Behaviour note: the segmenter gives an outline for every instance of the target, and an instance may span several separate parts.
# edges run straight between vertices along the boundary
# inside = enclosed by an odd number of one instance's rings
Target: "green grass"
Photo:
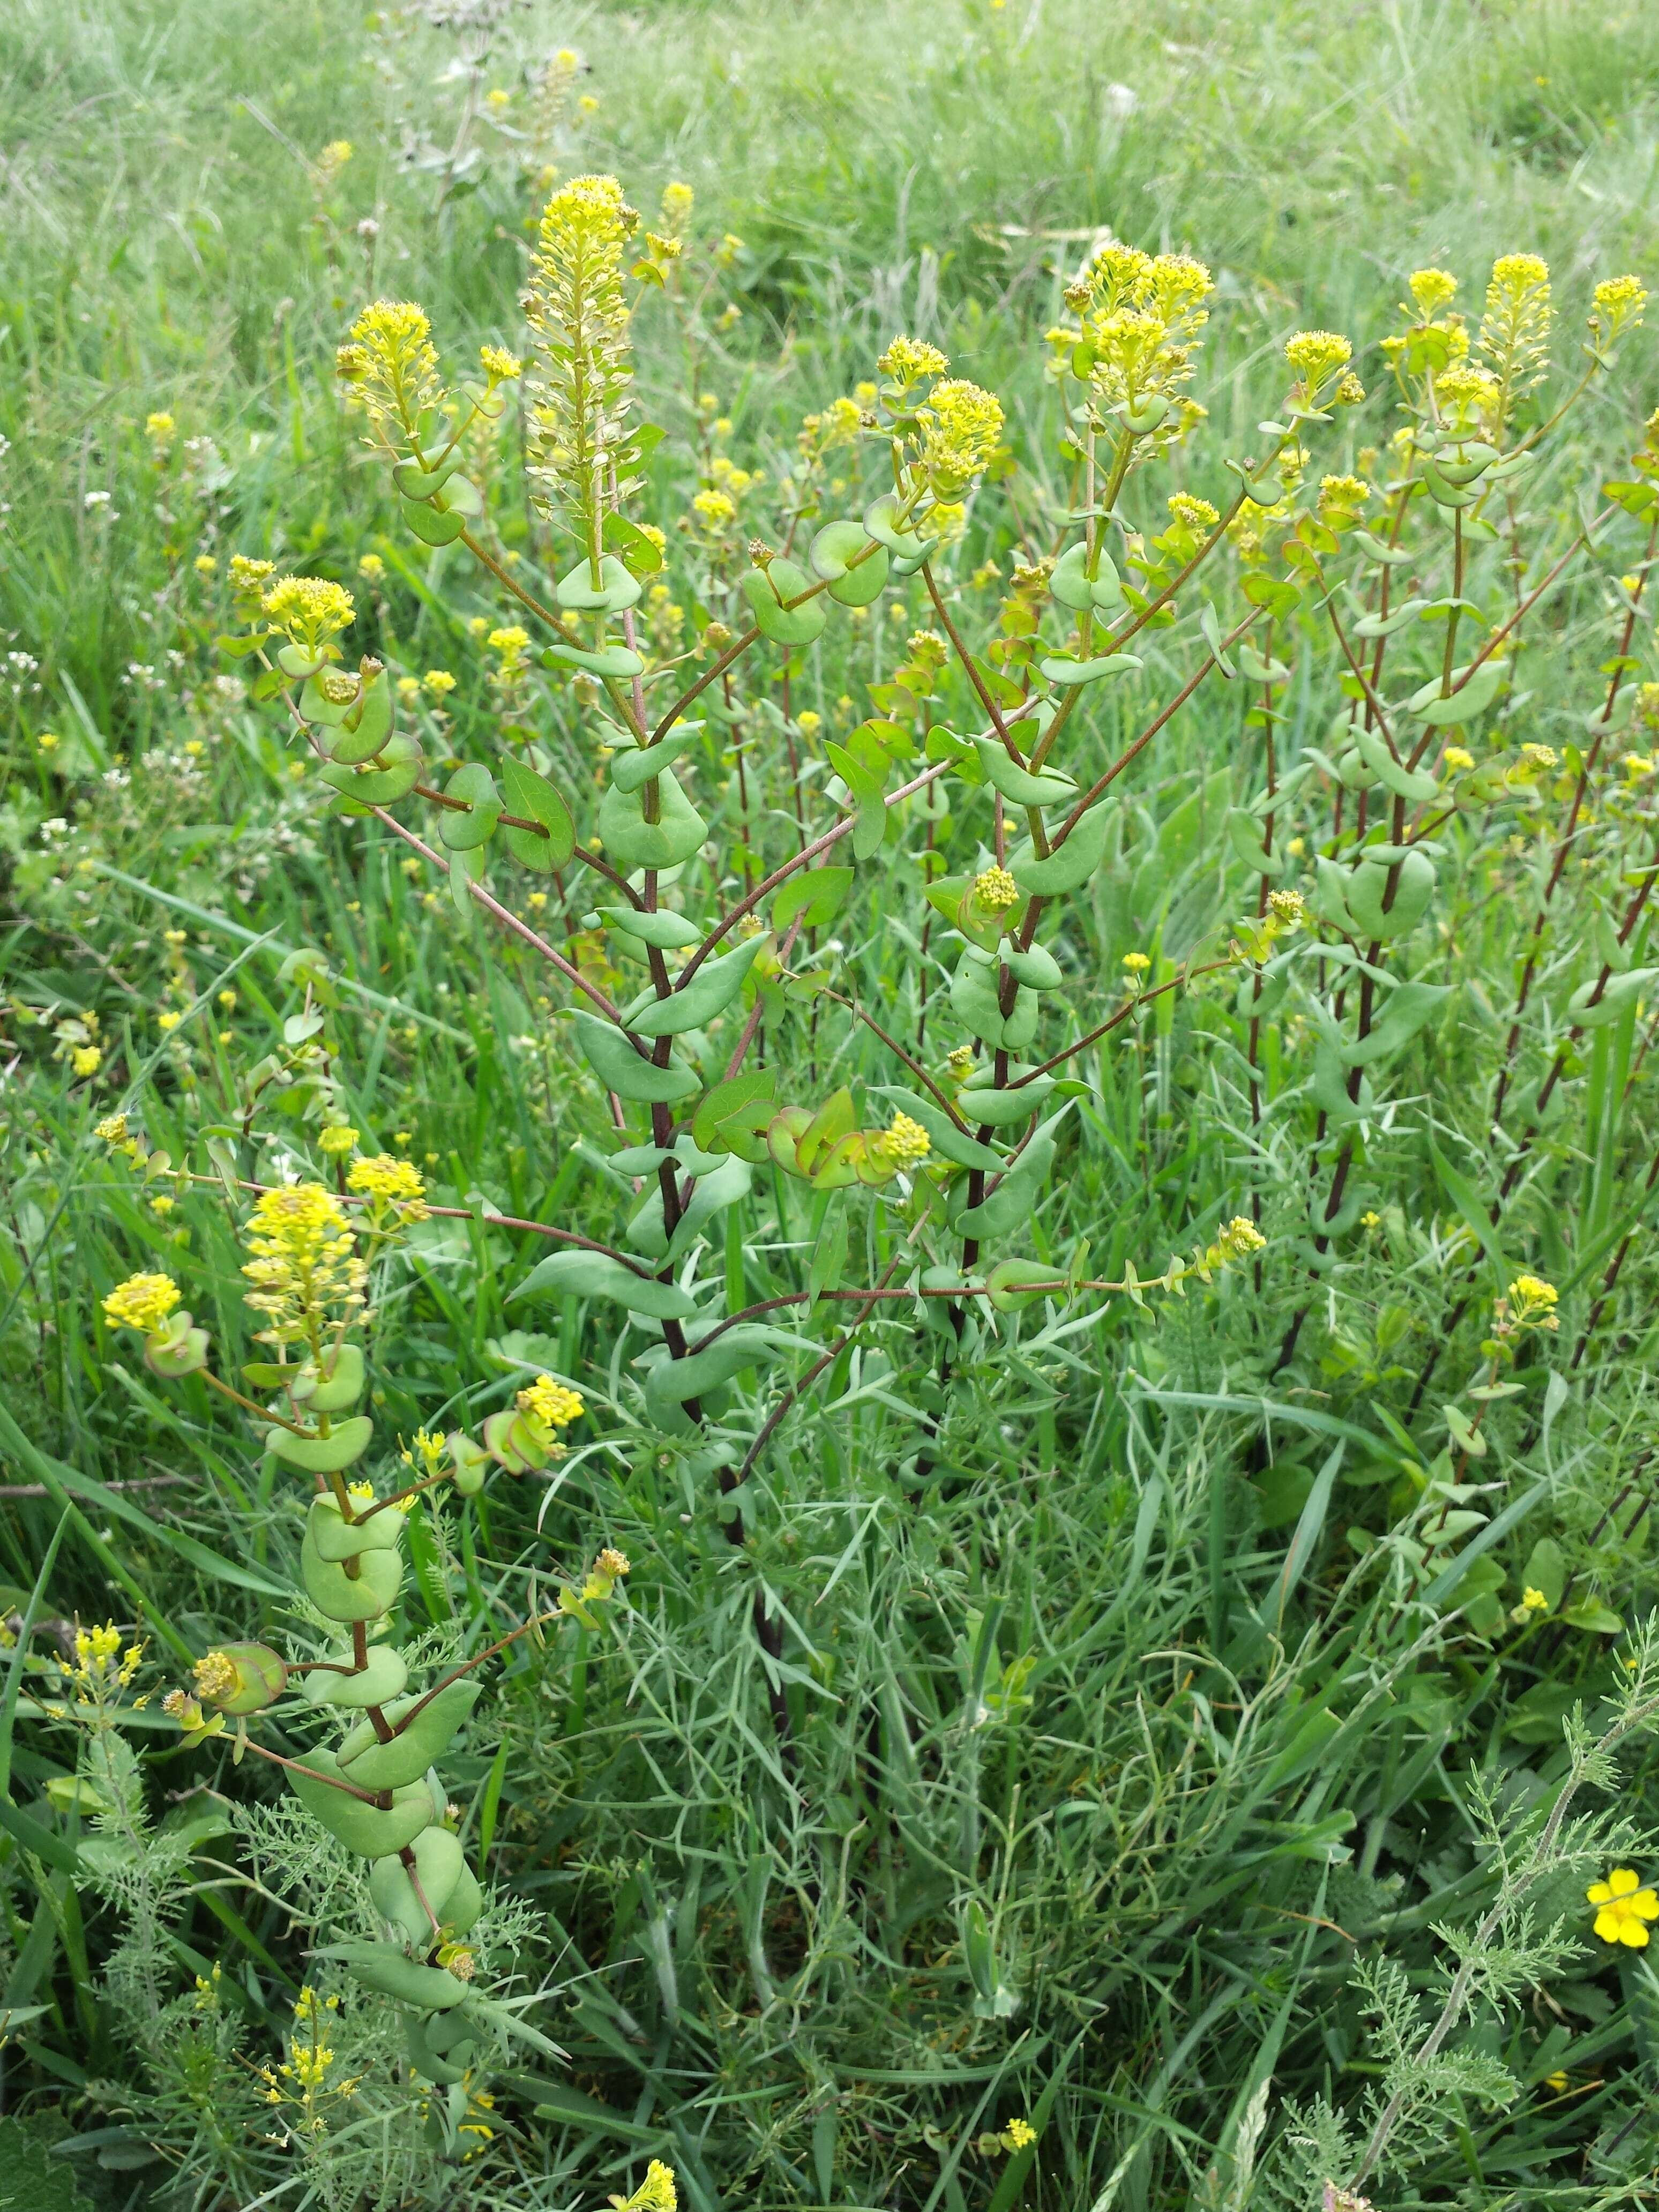
[[[844,1353],[779,1435],[728,1542],[707,1471],[684,1457],[603,1448],[549,1490],[497,1485],[474,1509],[422,1525],[410,1628],[486,1638],[525,1614],[533,1575],[578,1569],[601,1540],[635,1562],[626,1628],[520,1650],[485,1708],[495,1736],[448,1764],[471,1832],[493,1826],[495,1869],[534,1918],[526,1970],[568,2059],[509,2069],[499,2135],[476,2166],[450,2169],[406,2118],[381,2166],[340,2165],[331,2203],[553,2212],[675,2165],[695,2211],[1314,2212],[1325,2145],[1293,2161],[1297,2114],[1322,2095],[1350,2110],[1500,1891],[1481,1791],[1524,1856],[1570,1768],[1559,1722],[1575,1699],[1605,1717],[1614,1647],[1589,1617],[1445,1636],[1367,1574],[1416,1494],[1401,1469],[1413,1387],[1431,1352],[1444,1360],[1419,1432],[1480,1368],[1490,1294],[1527,1264],[1563,1284],[1563,1328],[1491,1421],[1506,1608],[1556,1546],[1574,1591],[1633,1632],[1652,1606],[1652,1271],[1640,1225],[1653,1123],[1644,1025],[1595,1032],[1462,1314],[1462,1224],[1502,1174],[1480,1103],[1538,890],[1536,853],[1460,847],[1434,973],[1466,987],[1407,1065],[1408,1103],[1366,1164],[1383,1223],[1348,1253],[1297,1360],[1272,1365],[1306,1275],[1279,1255],[1150,1321],[1118,1299],[1086,1328],[969,1357],[943,1408],[896,1396],[903,1361],[945,1326],[903,1312]],[[0,1172],[0,1571],[21,1610],[64,1522],[41,1602],[52,1614],[148,1620],[152,1655],[276,1628],[267,1585],[291,1573],[295,1530],[234,1423],[198,1385],[158,1385],[96,1317],[98,1298],[134,1268],[173,1266],[225,1347],[245,1345],[235,1224],[210,1193],[159,1215],[90,1126],[131,1084],[152,1145],[182,1158],[299,1000],[283,953],[321,947],[348,981],[337,1020],[343,1103],[453,1202],[597,1234],[614,1219],[611,1186],[583,1164],[611,1140],[535,964],[423,896],[390,837],[320,823],[269,714],[250,708],[213,649],[225,602],[192,567],[239,550],[351,578],[363,552],[392,566],[375,643],[403,668],[459,671],[455,750],[495,741],[464,616],[495,606],[457,568],[418,566],[332,390],[332,354],[366,289],[417,297],[446,349],[512,340],[534,198],[504,161],[445,198],[399,157],[454,39],[366,28],[360,10],[16,0],[0,27],[0,646],[39,666],[0,693],[8,1019]],[[1608,270],[1659,271],[1659,17],[1637,7],[1176,3],[1109,16],[1088,0],[646,6],[514,15],[488,81],[518,87],[525,60],[568,41],[599,97],[562,166],[614,167],[647,207],[671,178],[698,192],[698,229],[744,240],[733,295],[744,310],[701,379],[735,421],[734,448],[776,474],[796,423],[869,372],[898,326],[938,338],[957,368],[1012,395],[1033,477],[1060,480],[1036,362],[1087,234],[1191,249],[1220,286],[1199,386],[1219,450],[1279,402],[1276,346],[1307,324],[1350,331],[1363,356],[1390,325],[1406,272],[1424,261],[1479,283],[1492,255],[1544,253],[1566,316]],[[182,2028],[194,1973],[221,1956],[263,2063],[286,2022],[305,1938],[280,1903],[245,1879],[258,1838],[204,1848],[142,1942],[125,1875],[76,1886],[7,1822],[0,1974],[6,2005],[45,2008],[16,2029],[5,2094],[33,2142],[82,2136],[80,2186],[101,2206],[232,2212],[284,2178],[258,2142],[258,2106]],[[1455,2041],[1469,2064],[1503,2058],[1523,2087],[1501,2110],[1471,2074],[1373,2185],[1380,2204],[1612,2208],[1650,2200],[1659,1982],[1588,1939],[1582,1869],[1564,1860],[1531,1902],[1576,1949],[1484,2003]],[[1133,1036],[1091,1055],[1080,1111],[1032,1238],[1059,1263],[1148,1272],[1249,1202],[1249,1121],[1228,984],[1170,997]],[[624,1394],[601,1309],[510,1303],[529,1241],[477,1223],[434,1223],[379,1323],[377,1410],[390,1431],[476,1418],[506,1401],[521,1359],[576,1374],[602,1412]],[[1243,895],[1216,858],[1221,810],[1255,779],[1231,697],[1200,704],[1134,786],[1134,816],[1071,951],[1089,993],[1114,993],[1123,952],[1180,962]],[[1584,410],[1536,495],[1544,536],[1591,504],[1659,399],[1647,332]],[[1579,576],[1531,645],[1534,722],[1558,746],[1581,732],[1613,649],[1606,589]],[[839,922],[848,975],[914,1024],[919,953],[882,872]],[[1523,1063],[1542,1071],[1589,915],[1640,860],[1615,839],[1549,941]],[[726,1249],[739,1302],[793,1286],[817,1228],[785,1188]],[[228,1796],[259,1796],[157,1729],[134,1740],[155,1819],[179,1824],[210,1774]],[[27,1717],[15,1732],[12,1797],[51,1826],[76,1761],[65,1732]],[[1622,1750],[1610,1824],[1583,1850],[1651,1870],[1651,1753]],[[95,1090],[69,1083],[31,1009],[96,1011],[108,1055]],[[866,1032],[825,1024],[813,1094],[891,1077]],[[1309,1182],[1307,1130],[1274,1125],[1270,1224],[1288,1241]],[[153,1014],[182,962],[198,998],[192,1090],[161,1045]],[[678,434],[686,422],[683,362],[659,322],[643,352],[647,405]],[[1568,1395],[1562,1371],[1611,1251],[1638,1231],[1621,1289]],[[1290,744],[1319,743],[1335,701],[1327,673],[1297,678]],[[827,709],[878,654],[825,658],[805,681]],[[757,1595],[786,1625],[781,1673],[754,1633]],[[331,139],[355,148],[321,195],[307,165]],[[1030,2117],[1033,2157],[977,2140]],[[159,470],[143,428],[156,410],[176,419]],[[655,517],[671,526],[686,486],[665,471]],[[1370,2014],[1357,1971],[1399,1970]],[[1180,654],[1148,653],[1155,703]]]

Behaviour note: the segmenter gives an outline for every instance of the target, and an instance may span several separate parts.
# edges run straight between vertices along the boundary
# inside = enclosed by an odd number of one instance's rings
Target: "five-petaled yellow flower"
[[[1605,1881],[1594,1882],[1586,1892],[1588,1901],[1597,1908],[1593,1930],[1602,1942],[1638,1949],[1650,1943],[1649,1923],[1659,1919],[1659,1895],[1653,1888],[1642,1887],[1638,1874],[1630,1868],[1614,1868]]]

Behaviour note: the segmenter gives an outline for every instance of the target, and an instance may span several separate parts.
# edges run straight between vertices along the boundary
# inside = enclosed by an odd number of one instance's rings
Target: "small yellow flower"
[[[457,688],[458,679],[452,672],[443,669],[434,668],[428,671],[422,680],[423,687],[433,698],[442,699]]]
[[[1443,763],[1445,768],[1455,773],[1462,773],[1472,769],[1474,765],[1474,757],[1465,748],[1455,745],[1447,745],[1443,755]]]
[[[216,574],[218,564],[216,558],[206,552],[196,556],[192,564],[196,572],[204,578],[210,578]]]
[[[614,1581],[626,1577],[631,1573],[631,1564],[626,1556],[615,1547],[606,1547],[599,1554],[595,1563],[596,1571]]]
[[[58,745],[60,740],[58,733],[49,731],[38,732],[35,741],[39,749],[44,752],[50,752]]]
[[[529,1386],[517,1394],[516,1401],[520,1411],[545,1429],[558,1430],[568,1426],[581,1417],[586,1407],[579,1393],[556,1382],[544,1371]]]
[[[1559,1291],[1545,1279],[1524,1273],[1512,1280],[1508,1287],[1508,1299],[1518,1319],[1530,1315],[1552,1313],[1559,1302]]]
[[[506,349],[491,344],[485,344],[480,348],[480,361],[492,389],[499,383],[517,379],[522,373],[522,361]]]
[[[878,372],[902,386],[908,386],[926,378],[942,376],[949,366],[948,359],[939,349],[924,342],[914,341],[902,334],[896,336],[878,358],[876,365]]]
[[[348,1189],[366,1195],[377,1203],[394,1206],[404,1219],[415,1220],[425,1218],[424,1182],[417,1169],[410,1163],[384,1153],[357,1160],[348,1173]]]
[[[1291,928],[1299,926],[1305,918],[1305,906],[1302,893],[1292,890],[1274,890],[1269,893],[1267,902],[1269,912],[1282,927]]]
[[[901,1167],[915,1165],[927,1158],[931,1149],[931,1141],[926,1128],[902,1112],[896,1112],[888,1128],[878,1139],[881,1151],[890,1161]]]
[[[155,446],[164,447],[170,442],[176,431],[176,422],[171,414],[162,411],[155,411],[147,416],[144,426],[145,435]]]
[[[1443,270],[1431,267],[1414,271],[1407,279],[1408,289],[1419,313],[1426,319],[1432,318],[1450,303],[1457,290],[1457,282],[1455,276]]]
[[[797,717],[797,723],[802,735],[809,739],[815,736],[823,726],[823,718],[815,711],[809,708],[801,711]]]
[[[1645,1948],[1650,1942],[1649,1923],[1659,1919],[1659,1896],[1653,1888],[1642,1887],[1637,1872],[1628,1868],[1614,1868],[1605,1881],[1593,1883],[1586,1892],[1588,1902],[1597,1907],[1593,1932],[1607,1944]]]
[[[652,2160],[648,2166],[646,2179],[640,2188],[626,2199],[613,2195],[610,2201],[617,2212],[678,2212],[678,2201],[676,2178],[672,2169],[660,2160]]]
[[[274,562],[238,554],[232,556],[230,563],[230,581],[234,591],[242,597],[263,591],[274,571]]]
[[[1152,963],[1150,957],[1140,951],[1135,951],[1124,954],[1121,964],[1129,974],[1131,978],[1137,981],[1150,969]]]
[[[1523,1590],[1522,1604],[1528,1613],[1547,1611],[1549,1601],[1542,1591],[1532,1586],[1527,1586]]]
[[[289,575],[280,580],[265,592],[260,605],[267,618],[301,650],[313,653],[352,621],[356,612],[353,597],[342,585],[326,579]]]
[[[1170,513],[1176,521],[1184,523],[1194,532],[1207,532],[1215,529],[1219,519],[1218,510],[1208,501],[1183,492],[1170,495],[1167,503]]]
[[[166,1274],[136,1273],[102,1299],[102,1309],[112,1327],[131,1328],[149,1335],[156,1330],[179,1304],[180,1293],[177,1284]]]
[[[980,872],[974,881],[973,892],[975,902],[989,914],[1005,914],[1018,904],[1019,896],[1016,880],[1008,870],[999,865]]]
[[[1626,274],[1598,283],[1594,291],[1595,325],[1605,323],[1608,337],[1616,337],[1639,322],[1648,297],[1645,289],[1634,275]]]
[[[78,1079],[88,1078],[97,1072],[101,1064],[102,1054],[98,1047],[88,1044],[72,1048],[70,1057],[73,1073]]]
[[[336,1125],[323,1128],[319,1139],[319,1148],[327,1158],[342,1157],[351,1151],[357,1143],[359,1133],[356,1128],[343,1125]]]
[[[1306,404],[1314,405],[1324,384],[1346,368],[1352,357],[1352,344],[1345,336],[1323,330],[1297,331],[1286,343],[1284,349],[1287,363],[1299,380]]]
[[[1018,2118],[1010,2122],[1003,2132],[1004,2140],[1010,2152],[1018,2152],[1036,2141],[1036,2131],[1024,2118]]]
[[[113,1146],[125,1144],[129,1139],[128,1124],[125,1114],[118,1114],[103,1118],[95,1125],[94,1134],[102,1141]]]

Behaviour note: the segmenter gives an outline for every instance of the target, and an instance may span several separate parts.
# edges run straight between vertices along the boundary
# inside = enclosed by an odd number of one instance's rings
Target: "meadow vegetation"
[[[206,2212],[803,2207],[823,2212],[1350,2212],[1648,2205],[1659,2167],[1652,1215],[1659,859],[1659,22],[1639,7],[1152,3],[1120,24],[1079,0],[546,6],[15,0],[0,26],[0,2207]]]

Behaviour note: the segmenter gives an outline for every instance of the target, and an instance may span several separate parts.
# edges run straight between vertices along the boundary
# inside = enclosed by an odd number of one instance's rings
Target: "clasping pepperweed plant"
[[[330,1061],[328,976],[291,963],[307,988],[283,1052],[244,1079],[200,1172],[149,1152],[124,1120],[109,1140],[148,1183],[200,1182],[246,1212],[244,1303],[262,1356],[217,1372],[208,1334],[169,1274],[135,1274],[104,1302],[112,1326],[138,1332],[156,1377],[200,1376],[306,1487],[301,1615],[334,1639],[298,1656],[233,1643],[206,1650],[165,1705],[191,1744],[281,1768],[310,1819],[368,1867],[374,1935],[321,1954],[397,2010],[407,2064],[460,2127],[507,2038],[538,2037],[468,1946],[484,1899],[436,1771],[466,1727],[497,1651],[560,1623],[627,1640],[629,1560],[611,1547],[489,1649],[416,1681],[386,1625],[404,1577],[409,1507],[435,1493],[477,1499],[487,1480],[556,1479],[570,1443],[650,1469],[661,1495],[718,1515],[757,1642],[784,1789],[803,1783],[812,1699],[834,1694],[775,1583],[768,1454],[795,1449],[817,1394],[875,1376],[902,1433],[892,1446],[913,1486],[969,1462],[1014,1376],[1063,1406],[1066,1361],[1108,1308],[1146,1328],[1197,1287],[1243,1302],[1258,1383],[1299,1372],[1358,1243],[1390,1232],[1411,1071],[1459,1007],[1455,951],[1437,921],[1449,881],[1531,836],[1545,854],[1537,924],[1483,1089],[1490,1157],[1446,1165],[1459,1221],[1439,1249],[1462,1288],[1438,1346],[1501,1260],[1506,1208],[1580,1041],[1613,1030],[1659,969],[1643,963],[1644,921],[1659,853],[1620,881],[1632,811],[1601,826],[1622,858],[1588,893],[1596,972],[1572,984],[1540,1073],[1522,1048],[1546,919],[1584,822],[1585,793],[1632,711],[1659,725],[1633,645],[1659,519],[1659,416],[1603,501],[1545,545],[1524,502],[1573,410],[1615,366],[1645,295],[1631,277],[1597,285],[1570,388],[1547,406],[1555,302],[1548,270],[1529,253],[1494,264],[1478,319],[1456,307],[1457,281],[1439,269],[1409,277],[1397,327],[1369,364],[1339,332],[1303,330],[1279,342],[1274,411],[1243,442],[1211,425],[1200,396],[1215,286],[1201,262],[1106,240],[1065,285],[1034,374],[1054,467],[1023,451],[1019,421],[932,343],[892,337],[852,394],[824,398],[783,473],[740,468],[702,386],[731,240],[698,245],[684,186],[670,186],[658,229],[605,174],[559,183],[540,215],[524,301],[524,329],[462,372],[425,308],[379,298],[361,309],[338,353],[341,402],[383,477],[423,592],[477,641],[498,712],[498,742],[452,752],[447,672],[399,675],[382,612],[359,609],[353,590],[240,556],[231,564],[239,626],[221,641],[326,793],[329,813],[398,843],[483,971],[495,946],[540,964],[538,1026],[586,1116],[579,1150],[591,1194],[571,1221],[439,1206],[409,1161],[365,1150],[348,1121]],[[449,1216],[549,1248],[511,1291],[603,1316],[604,1353],[580,1373],[534,1372],[483,1420],[422,1431],[391,1490],[351,1478],[374,1443],[378,1312],[416,1263],[410,1232]],[[1057,1252],[1046,1218],[1111,1055],[1165,1036],[1177,994],[1207,1002],[1224,1042],[1232,1138],[1224,1177],[1194,1194],[1188,1255],[1094,1266],[1081,1237]],[[1438,1349],[1392,1417],[1413,1495],[1354,1570],[1440,1634],[1450,1547],[1489,1522],[1470,1474],[1520,1384],[1511,1376],[1559,1328],[1559,1293],[1507,1267],[1467,1398],[1443,1409],[1443,1448],[1412,1442]],[[1412,2039],[1419,1998],[1382,1969],[1368,1985],[1396,2045],[1363,2149],[1330,2106],[1305,2118],[1305,2182],[1335,2203],[1392,2157],[1391,2141],[1432,2094],[1502,2090],[1497,2072],[1441,2061],[1441,2045],[1482,1990],[1510,1999],[1530,1948],[1523,1906],[1540,1868],[1623,1842],[1607,1823],[1540,1825],[1532,1870],[1506,1876],[1446,1996],[1443,2013]],[[1124,954],[1103,988],[1101,904],[1137,867],[1160,738],[1200,692],[1233,702],[1228,797],[1203,822],[1202,908]],[[1624,515],[1647,532],[1607,689],[1565,754],[1522,735],[1533,631],[1550,598]],[[665,432],[643,418],[635,344],[678,343],[690,381],[678,407],[696,490],[681,498]],[[980,2021],[1019,2012],[990,1919],[976,1899],[958,1914]],[[1029,1701],[994,1625],[973,1635],[975,1729]],[[1613,1741],[1644,1721],[1639,1697],[1610,1736],[1572,1735],[1572,1786],[1606,1782]],[[1474,1571],[1457,1600],[1478,1638],[1504,1631],[1498,1588]],[[872,883],[899,958],[848,951]],[[980,2137],[1025,2172],[1040,2132],[1022,2118]],[[1564,1596],[1528,1586],[1513,1622],[1527,1636]],[[629,2205],[672,2204],[659,2164]]]

